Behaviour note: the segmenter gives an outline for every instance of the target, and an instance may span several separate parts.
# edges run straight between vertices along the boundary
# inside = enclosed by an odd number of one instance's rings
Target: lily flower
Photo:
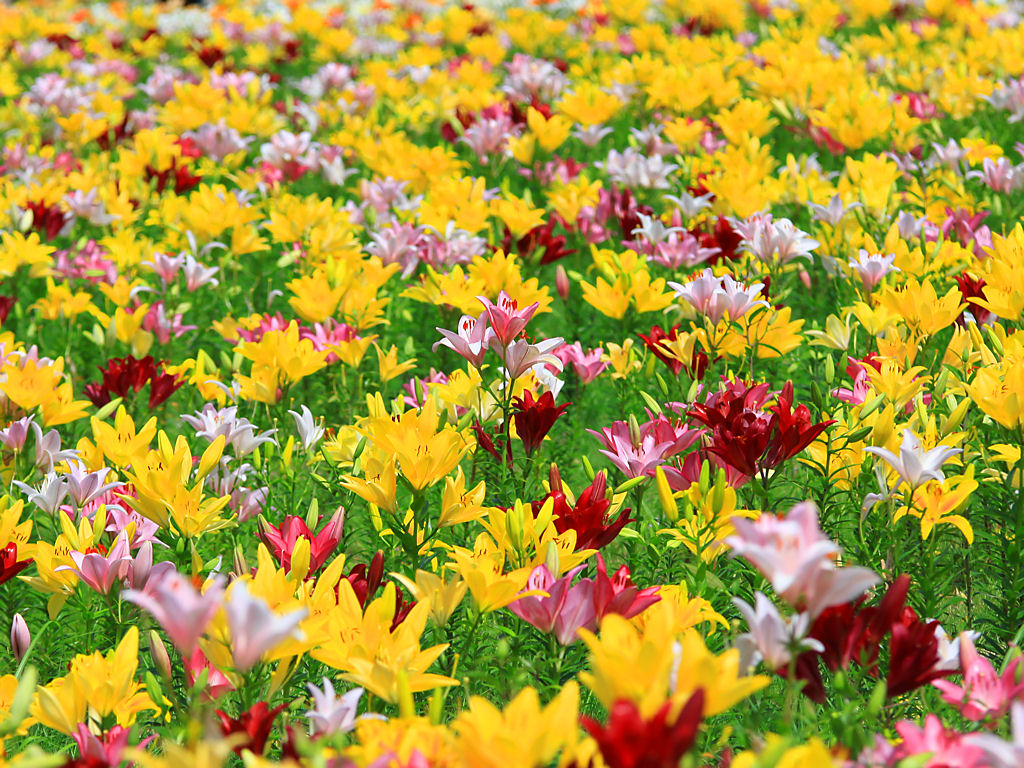
[[[865,452],[879,456],[899,474],[901,480],[893,487],[893,491],[903,482],[907,482],[912,491],[931,479],[942,482],[946,479],[941,468],[944,463],[962,451],[941,444],[928,451],[923,451],[920,440],[910,429],[904,429],[899,455],[886,449],[872,446],[865,448]]]

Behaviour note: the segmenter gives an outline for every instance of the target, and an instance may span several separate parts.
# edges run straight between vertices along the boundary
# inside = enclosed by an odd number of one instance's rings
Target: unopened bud
[[[633,445],[637,447],[641,446],[642,442],[642,436],[639,424],[636,418],[633,414],[630,414],[628,418],[628,426],[630,438]]]
[[[806,289],[810,290],[812,286],[810,274],[804,269],[800,269],[799,273],[799,277],[801,281],[804,285]]]
[[[168,681],[172,681],[172,673],[171,664],[166,646],[158,633],[154,630],[150,630],[148,637],[148,644],[150,656],[157,670],[161,677]]]
[[[569,278],[563,266],[559,264],[556,269],[556,278],[555,280],[556,290],[558,294],[564,301],[568,300],[570,292],[570,283]]]
[[[24,658],[28,651],[31,644],[31,636],[26,622],[20,613],[16,613],[13,618],[10,637],[12,650],[16,660],[20,663]]]
[[[251,573],[245,557],[244,552],[240,544],[239,544],[234,547],[232,568],[234,573],[239,577]]]

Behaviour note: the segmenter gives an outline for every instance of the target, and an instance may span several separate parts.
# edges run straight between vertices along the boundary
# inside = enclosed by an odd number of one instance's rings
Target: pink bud
[[[567,301],[569,296],[570,286],[569,278],[563,266],[559,264],[556,269],[556,290],[558,294],[563,300]]]
[[[27,624],[20,613],[16,613],[13,619],[10,638],[12,650],[16,660],[20,663],[24,658],[28,651],[31,644],[31,636]]]
[[[808,290],[812,289],[811,288],[811,278],[809,273],[805,269],[801,269],[799,273],[799,277],[801,281]]]

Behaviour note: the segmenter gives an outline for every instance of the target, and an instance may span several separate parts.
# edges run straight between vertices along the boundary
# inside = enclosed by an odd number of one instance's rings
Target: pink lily
[[[128,578],[133,561],[126,532],[121,532],[113,545],[105,556],[96,552],[84,553],[72,550],[69,554],[75,566],[60,566],[54,571],[73,570],[85,584],[100,594],[108,594],[116,583]]]
[[[526,588],[530,591],[539,590],[548,593],[546,597],[526,596],[510,604],[510,611],[545,633],[553,633],[560,645],[567,646],[575,642],[578,629],[594,623],[596,616],[593,598],[593,584],[588,578],[571,587],[571,581],[585,566],[578,566],[556,580],[545,564],[536,567],[530,575]]]
[[[217,576],[202,595],[195,589],[189,579],[175,570],[161,575],[160,580],[146,586],[146,591],[128,590],[121,594],[123,599],[137,604],[152,615],[166,632],[173,644],[187,656],[197,649],[198,641],[220,606],[224,595],[224,578]]]
[[[523,309],[519,310],[516,302],[502,289],[495,304],[485,297],[479,295],[477,298],[485,308],[485,312],[495,335],[503,346],[508,346],[520,334],[539,307],[539,303],[534,303]]]
[[[480,367],[494,332],[488,326],[485,311],[477,319],[464,314],[459,321],[456,333],[440,328],[435,328],[444,338],[433,345],[432,349],[436,351],[439,346],[445,346],[453,350],[476,368]]]
[[[201,649],[197,645],[191,653],[182,657],[186,680],[189,686],[193,686],[203,670],[207,670],[207,681],[203,696],[204,700],[214,700],[235,688],[225,674],[212,665]]]
[[[960,638],[960,655],[963,685],[959,686],[947,680],[933,681],[933,685],[941,691],[946,702],[956,707],[966,719],[977,722],[988,719],[999,720],[1008,712],[1012,703],[1024,693],[1024,682],[1021,678],[1022,657],[1018,657],[1008,664],[1001,674],[997,674],[991,662],[978,654],[969,633],[963,633]]]

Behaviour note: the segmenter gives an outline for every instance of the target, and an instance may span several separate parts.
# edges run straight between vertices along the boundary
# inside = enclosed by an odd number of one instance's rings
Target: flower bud
[[[31,644],[31,636],[26,622],[20,613],[16,613],[13,618],[10,637],[12,650],[16,660],[20,663],[24,658],[28,651]]]
[[[151,658],[161,677],[168,681],[172,681],[172,673],[171,664],[166,646],[156,630],[150,630],[148,637],[148,645]]]
[[[559,264],[556,268],[556,277],[555,281],[557,294],[565,301],[568,300],[570,292],[570,283],[569,278],[563,266]]]

